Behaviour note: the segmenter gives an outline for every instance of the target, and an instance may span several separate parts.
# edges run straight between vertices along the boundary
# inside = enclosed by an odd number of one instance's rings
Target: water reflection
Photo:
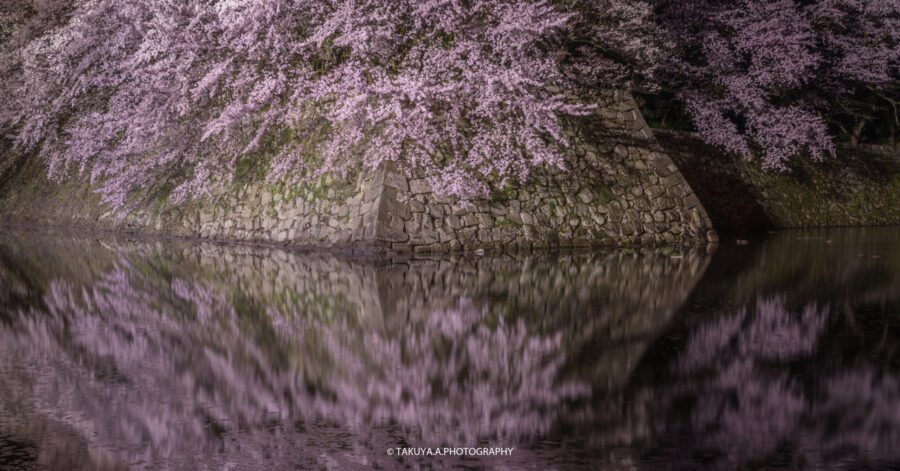
[[[705,249],[550,255],[522,258],[471,258],[380,261],[338,259],[328,255],[301,255],[259,248],[100,238],[79,235],[6,233],[2,241],[5,312],[0,330],[2,429],[6,434],[37,442],[38,461],[53,467],[239,469],[271,463],[342,469],[377,464],[390,468],[402,462],[411,467],[522,465],[531,461],[528,443],[558,434],[561,422],[593,415],[592,393],[622,385],[647,346],[665,326],[710,261]],[[385,449],[398,446],[478,446],[520,446],[514,458],[412,461],[386,456]],[[27,427],[31,422],[62,431],[52,436]]]
[[[726,243],[712,256],[707,248],[578,253],[519,257],[456,257],[425,259],[356,260],[251,247],[20,231],[0,232],[0,461],[17,469],[360,469],[377,468],[635,469],[887,467],[900,464],[900,352],[900,230],[781,233],[742,247]],[[396,457],[384,450],[405,446],[516,446],[513,457]]]
[[[900,464],[900,349],[900,231],[893,229],[786,232],[756,242],[745,250],[724,248],[714,259],[704,279],[680,311],[679,318],[654,346],[655,354],[646,356],[629,386],[628,402],[617,409],[615,435],[603,435],[599,443],[631,446],[645,464],[666,462],[677,468],[741,469],[754,467],[800,469],[896,469]],[[652,417],[645,421],[634,421],[635,417]]]
[[[829,323],[829,309],[812,303],[794,308],[787,307],[783,297],[768,298],[760,296],[751,305],[732,312],[725,311],[694,328],[688,335],[682,352],[665,366],[646,365],[658,374],[651,383],[635,384],[630,407],[623,409],[625,417],[653,417],[652,422],[618,431],[617,440],[642,450],[643,455],[668,460],[686,468],[702,464],[704,468],[733,469],[763,464],[794,469],[868,468],[891,469],[900,462],[897,446],[900,442],[900,379],[895,358],[887,359],[874,352],[858,353],[855,358],[837,353]],[[845,360],[853,366],[840,365]]]

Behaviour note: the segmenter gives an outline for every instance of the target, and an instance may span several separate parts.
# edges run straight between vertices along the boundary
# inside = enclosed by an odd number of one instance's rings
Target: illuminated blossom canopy
[[[760,1],[673,0],[654,3],[632,0],[390,0],[13,0],[0,9],[0,91],[8,103],[0,111],[0,129],[17,149],[39,154],[56,180],[76,172],[89,174],[107,203],[122,208],[133,195],[146,196],[168,182],[181,182],[170,191],[174,201],[209,195],[231,182],[240,167],[264,165],[269,183],[292,183],[327,173],[343,176],[393,160],[406,169],[424,168],[437,191],[467,199],[487,195],[490,184],[525,180],[534,167],[565,167],[561,151],[568,143],[562,120],[592,112],[596,90],[675,88],[706,141],[749,156],[754,145],[761,148],[765,164],[776,167],[801,150],[819,158],[833,151],[826,118],[834,106],[859,115],[858,90],[890,100],[900,63],[898,4],[890,0]]]
[[[849,133],[855,142],[878,101],[888,100],[896,109],[897,86],[900,81],[900,3],[892,0],[824,0],[808,1],[786,0],[674,0],[662,2],[660,18],[675,47],[672,60],[667,64],[669,85],[677,89],[677,96],[685,105],[694,125],[707,142],[750,158],[755,149],[761,155],[764,166],[783,169],[790,158],[804,151],[817,160],[835,153],[829,123],[843,128],[842,118],[849,118],[856,124]]]
[[[53,177],[64,177],[70,169],[90,173],[108,203],[121,207],[133,191],[167,174],[191,174],[174,192],[176,199],[207,194],[219,184],[230,181],[240,161],[270,149],[269,182],[332,172],[342,176],[361,166],[373,168],[388,159],[430,171],[437,190],[467,198],[486,192],[486,187],[471,184],[476,174],[524,179],[534,165],[563,165],[557,146],[565,144],[559,116],[589,113],[591,107],[571,97],[577,83],[621,76],[622,67],[592,52],[590,64],[578,62],[559,43],[584,27],[607,33],[621,23],[633,22],[649,10],[610,8],[602,26],[588,28],[573,12],[565,12],[545,1],[434,1],[291,0],[209,1],[89,0],[58,9],[71,16],[63,25],[23,41],[3,58],[4,92],[16,98],[2,117],[19,147],[40,150]],[[636,45],[611,39],[610,48]]]

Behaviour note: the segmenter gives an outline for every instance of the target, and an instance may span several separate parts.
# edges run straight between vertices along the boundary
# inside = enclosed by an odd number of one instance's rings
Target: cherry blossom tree
[[[835,153],[829,123],[840,127],[856,141],[867,120],[866,111],[890,101],[894,106],[900,72],[900,3],[881,0],[826,0],[803,2],[793,0],[763,1],[674,0],[661,2],[659,19],[672,39],[674,53],[667,65],[666,87],[677,90],[677,99],[683,102],[695,126],[707,142],[750,158],[757,149],[766,167],[783,168],[790,158],[805,150],[816,160]],[[843,126],[848,118],[855,123],[850,130]]]
[[[210,195],[228,185],[245,164],[264,167],[269,183],[294,184],[329,172],[343,178],[392,160],[406,170],[424,169],[436,191],[468,199],[486,195],[491,184],[525,180],[536,167],[566,168],[562,153],[569,142],[563,127],[566,118],[592,113],[598,89],[674,90],[706,141],[749,157],[758,148],[767,167],[781,167],[794,155],[805,150],[817,159],[833,153],[831,125],[858,140],[878,111],[890,106],[898,126],[898,68],[900,64],[900,6],[891,0],[821,0],[817,1],[629,0],[388,0],[15,0],[0,8],[0,92],[8,101],[0,111],[0,133],[18,149],[41,157],[55,180],[87,173],[107,203],[125,209],[130,198],[171,193],[173,201]]]
[[[344,176],[359,168],[373,168],[387,160],[428,171],[436,190],[466,198],[486,195],[485,179],[525,179],[532,168],[545,165],[564,167],[560,150],[567,144],[559,117],[589,113],[593,105],[576,99],[577,86],[623,78],[629,69],[612,55],[632,55],[648,63],[653,54],[640,39],[642,20],[650,13],[645,4],[611,3],[588,18],[543,0],[435,1],[307,0],[200,1],[92,0],[79,5],[64,26],[39,35],[3,56],[4,93],[14,98],[0,120],[19,148],[39,151],[54,178],[63,178],[72,172],[89,173],[107,202],[121,208],[135,191],[173,175],[188,175],[173,193],[175,200],[207,194],[231,180],[241,160],[268,163],[269,182],[296,180],[329,172]],[[637,33],[636,40],[617,30]]]

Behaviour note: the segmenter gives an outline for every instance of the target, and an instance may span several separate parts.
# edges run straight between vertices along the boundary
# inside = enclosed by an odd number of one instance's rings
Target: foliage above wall
[[[329,172],[344,174],[361,166],[373,168],[386,159],[433,171],[435,188],[466,198],[486,194],[487,188],[474,177],[490,174],[523,180],[534,165],[563,165],[557,146],[566,144],[558,117],[588,113],[592,107],[571,99],[576,85],[607,83],[622,78],[622,66],[582,47],[570,53],[560,46],[565,37],[587,29],[611,49],[637,47],[646,55],[648,49],[617,32],[650,10],[610,8],[597,25],[587,25],[577,16],[542,1],[334,1],[280,0],[224,1],[90,0],[56,7],[71,16],[64,26],[23,39],[3,57],[4,93],[14,98],[1,119],[15,134],[16,144],[27,149],[40,147],[53,176],[64,176],[68,170],[90,171],[109,204],[122,205],[132,191],[163,174],[188,168],[193,175],[174,191],[175,199],[208,194],[213,186],[229,180],[238,162],[272,142],[270,180]]]
[[[673,59],[667,63],[666,85],[676,91],[676,99],[684,104],[695,126],[707,142],[750,158],[753,146],[760,148],[765,166],[783,168],[785,161],[805,150],[818,159],[835,152],[829,127],[837,128],[857,142],[866,124],[883,117],[880,110],[890,104],[893,114],[888,125],[892,133],[900,129],[900,116],[897,108],[900,97],[900,4],[893,0],[663,0],[659,9],[659,18],[674,46]]]
[[[560,119],[592,112],[591,92],[602,89],[673,90],[708,142],[749,155],[752,146],[761,146],[766,164],[776,167],[799,150],[823,157],[832,151],[826,118],[844,125],[848,116],[868,122],[873,99],[894,106],[900,56],[900,6],[888,0],[761,1],[667,0],[655,5],[635,0],[389,0],[13,0],[0,9],[0,93],[8,99],[0,113],[0,131],[20,149],[39,152],[52,176],[60,179],[74,172],[88,172],[107,202],[119,207],[150,182],[179,176],[174,200],[206,195],[232,180],[236,168],[248,161],[267,165],[269,181],[291,182],[329,172],[343,176],[388,160],[428,170],[435,190],[467,199],[489,194],[485,179],[525,181],[532,168],[546,165],[564,168],[561,149],[569,144]]]

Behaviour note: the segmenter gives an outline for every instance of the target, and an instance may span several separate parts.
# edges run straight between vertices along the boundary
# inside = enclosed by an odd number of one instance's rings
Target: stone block
[[[398,172],[390,171],[386,173],[384,180],[384,184],[387,186],[403,192],[409,192],[409,185],[406,177]]]
[[[421,213],[425,212],[425,207],[424,203],[421,202],[416,199],[411,199],[409,202],[409,209],[414,213]]]
[[[585,188],[578,193],[578,197],[580,201],[584,204],[589,204],[595,200],[595,196],[593,192],[589,189]]]
[[[421,194],[428,193],[432,192],[431,186],[426,179],[414,179],[409,181],[409,191],[413,194]]]
[[[432,217],[436,219],[443,219],[444,215],[444,211],[442,205],[435,203],[428,203],[426,206],[427,213]]]
[[[454,230],[460,230],[463,226],[462,222],[458,216],[452,214],[447,216],[445,220],[448,226]]]
[[[458,231],[457,232],[457,239],[464,245],[475,241],[477,236],[477,229],[474,227],[467,227]]]
[[[410,236],[405,232],[401,230],[396,230],[389,226],[379,223],[374,237],[379,240],[391,242],[406,242],[410,240]]]
[[[446,228],[438,228],[437,231],[440,243],[448,242],[451,240],[455,239],[455,235],[456,235],[454,231]]]
[[[391,216],[396,216],[404,220],[408,220],[411,219],[413,214],[410,209],[409,205],[397,202],[395,199],[391,198],[386,195],[381,203],[380,217],[387,218]]]
[[[389,219],[388,227],[394,231],[403,232],[404,230],[405,221],[397,215],[391,215]]]

